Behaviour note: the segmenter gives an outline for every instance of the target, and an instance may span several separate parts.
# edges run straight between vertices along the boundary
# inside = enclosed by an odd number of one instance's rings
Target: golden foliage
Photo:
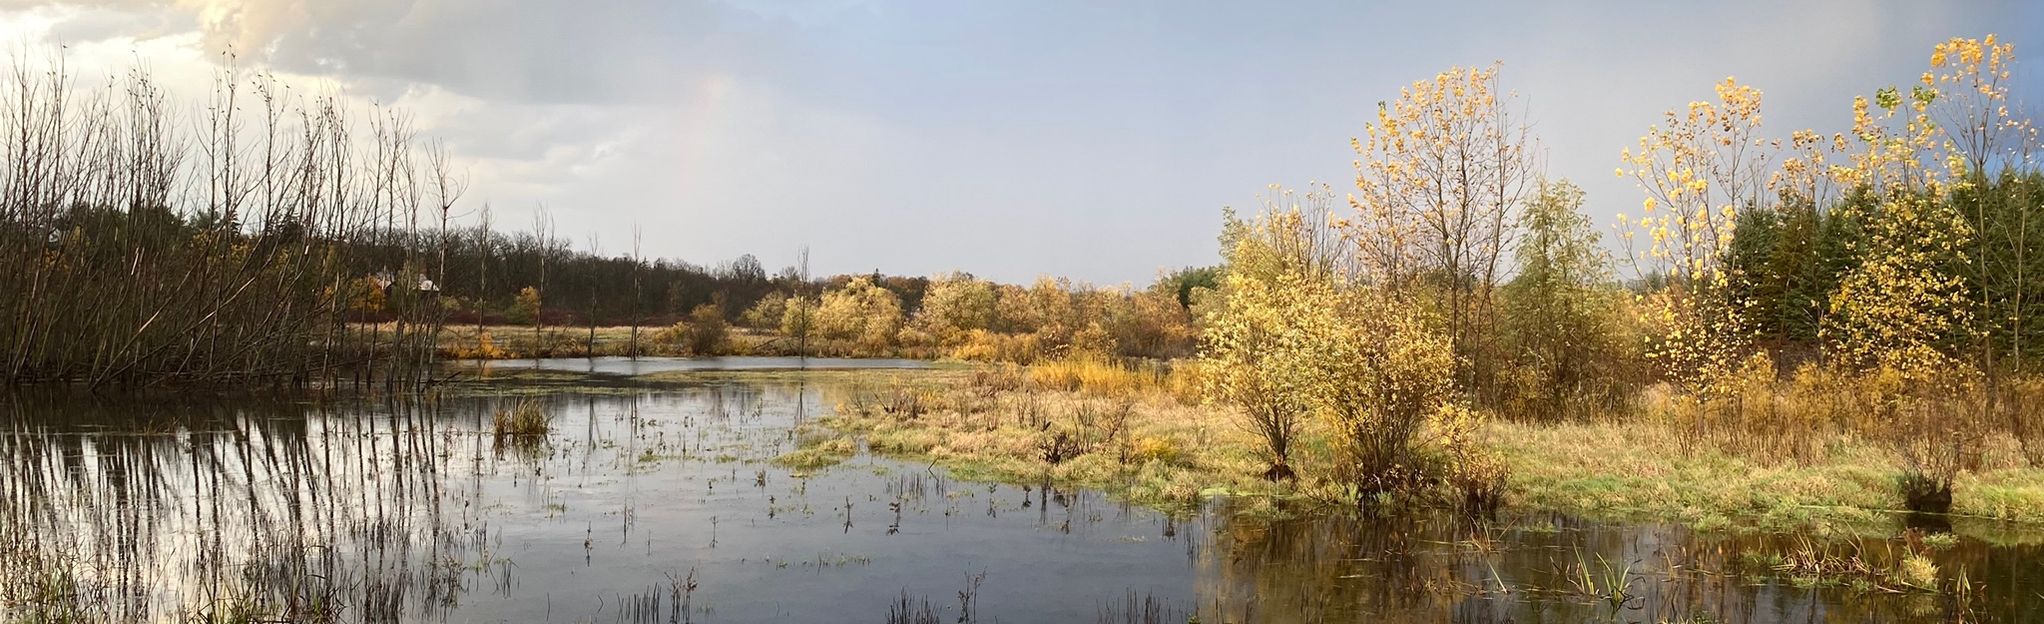
[[[1364,137],[1350,140],[1357,154],[1355,191],[1349,198],[1353,215],[1338,225],[1354,245],[1364,280],[1392,296],[1412,300],[1423,299],[1438,315],[1454,354],[1474,372],[1489,371],[1489,330],[1497,274],[1515,225],[1513,215],[1533,177],[1534,164],[1527,129],[1512,122],[1507,110],[1512,94],[1500,92],[1497,67],[1455,67],[1401,89],[1398,99],[1378,106],[1376,118],[1366,126]],[[1490,384],[1471,375],[1464,391]]]
[[[1654,126],[1638,142],[1637,151],[1623,150],[1618,176],[1631,178],[1646,195],[1638,216],[1619,215],[1619,231],[1629,259],[1642,273],[1664,271],[1673,281],[1690,286],[1724,284],[1723,258],[1731,243],[1739,208],[1758,200],[1772,143],[1759,136],[1761,92],[1729,77],[1715,87],[1717,101],[1693,101],[1683,110],[1667,110],[1663,126]],[[1635,247],[1638,237],[1648,240],[1643,256]]]
[[[1719,387],[1747,355],[1752,331],[1743,307],[1726,296],[1730,278],[1726,262],[1741,207],[1759,202],[1771,150],[1779,146],[1760,136],[1762,93],[1729,77],[1715,86],[1716,101],[1692,101],[1685,109],[1666,111],[1663,125],[1652,127],[1638,142],[1637,150],[1622,150],[1618,176],[1632,178],[1645,195],[1639,216],[1618,215],[1620,239],[1628,260],[1639,273],[1666,275],[1672,287],[1642,298],[1640,307],[1652,334],[1647,353],[1688,392],[1706,400],[1721,392]],[[1637,244],[1640,238],[1647,240],[1643,252]]]
[[[997,300],[994,284],[965,274],[951,274],[938,277],[932,281],[925,294],[912,326],[924,333],[938,345],[956,347],[966,342],[975,332],[992,329],[997,318]]]
[[[1969,224],[1948,202],[1915,194],[1899,194],[1879,204],[1877,212],[1864,218],[1867,244],[1860,265],[1844,277],[1830,301],[1830,314],[1822,331],[1833,352],[1842,362],[1862,368],[1881,368],[1895,371],[1914,381],[1927,381],[1968,367],[1967,363],[1946,353],[1947,346],[1970,320],[1964,280],[1947,269],[1962,258],[1962,249],[1972,233]]]
[[[1039,335],[1032,333],[1008,334],[982,329],[974,329],[965,333],[959,344],[949,350],[948,357],[959,360],[986,362],[1008,362],[1026,364],[1034,362],[1042,356],[1043,351]]]
[[[1273,478],[1290,477],[1291,445],[1304,418],[1311,413],[1316,387],[1313,347],[1321,338],[1311,333],[1307,316],[1333,313],[1336,303],[1331,274],[1313,260],[1324,256],[1315,251],[1317,229],[1310,227],[1301,209],[1262,212],[1246,222],[1229,218],[1224,241],[1228,264],[1221,281],[1218,306],[1205,318],[1201,360],[1205,397],[1242,412],[1247,428],[1264,440]]]
[[[513,305],[512,312],[513,317],[522,321],[538,323],[542,302],[540,291],[530,285],[519,290]]]
[[[1358,498],[1439,481],[1425,455],[1460,443],[1458,423],[1473,422],[1473,415],[1453,403],[1455,359],[1450,343],[1412,303],[1390,297],[1382,290],[1353,284],[1316,260],[1320,229],[1297,207],[1264,212],[1245,222],[1230,219],[1225,237],[1228,264],[1222,280],[1219,306],[1206,320],[1200,375],[1210,400],[1237,409],[1248,429],[1262,439],[1271,465],[1266,478],[1290,477],[1290,448],[1305,418],[1316,415],[1326,421],[1342,458],[1336,475]]]
[[[853,279],[843,287],[825,293],[815,313],[814,322],[817,333],[824,338],[855,341],[863,349],[877,353],[893,345],[903,320],[899,298],[892,292],[874,283],[870,278],[862,276]]]

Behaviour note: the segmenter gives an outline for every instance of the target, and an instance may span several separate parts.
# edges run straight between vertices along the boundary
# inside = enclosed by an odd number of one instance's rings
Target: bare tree
[[[643,312],[642,269],[644,262],[642,251],[642,231],[639,225],[634,224],[633,231],[632,264],[632,274],[633,300],[630,321],[630,342],[628,348],[630,357],[636,359],[640,353],[639,340],[639,329]]]

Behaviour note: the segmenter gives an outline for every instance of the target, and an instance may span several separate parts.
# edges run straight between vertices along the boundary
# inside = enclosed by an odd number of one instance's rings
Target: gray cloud
[[[470,198],[495,201],[501,223],[523,223],[526,207],[543,201],[572,229],[624,241],[635,224],[647,228],[648,252],[708,261],[756,251],[770,262],[805,242],[815,246],[820,270],[922,272],[962,269],[1019,281],[1041,270],[1107,281],[1145,281],[1157,267],[1213,263],[1219,206],[1249,204],[1266,183],[1323,180],[1343,189],[1352,174],[1347,138],[1360,132],[1374,103],[1447,66],[1503,61],[1506,85],[1520,92],[1553,176],[1574,178],[1588,190],[1591,215],[1602,224],[1640,201],[1637,190],[1610,175],[1618,155],[1667,109],[1711,96],[1711,85],[1729,74],[1765,90],[1768,133],[1845,128],[1852,95],[1913,79],[1935,40],[2000,31],[2028,58],[2044,47],[2044,4],[2018,2],[1944,3],[1736,0],[1710,5],[1587,2],[1371,5],[1315,0],[1284,4],[1178,2],[758,0],[527,2],[472,0],[118,0],[81,5],[55,0],[0,0],[0,10],[51,21],[45,38],[81,43],[105,60],[133,41],[164,37],[146,49],[188,48],[186,57],[147,60],[180,77],[202,77],[211,53],[232,46],[245,64],[334,83],[353,97],[412,109],[426,134],[442,137],[476,177]],[[2042,78],[2033,61],[2017,71],[2026,96]]]
[[[208,46],[229,46],[281,69],[308,74],[397,79],[438,85],[460,93],[488,99],[553,103],[654,102],[684,88],[690,78],[716,72],[736,72],[767,66],[779,55],[785,38],[772,35],[775,25],[752,14],[705,2],[555,2],[507,3],[490,0],[363,0],[359,1],[283,0],[244,3],[229,9],[204,12]]]

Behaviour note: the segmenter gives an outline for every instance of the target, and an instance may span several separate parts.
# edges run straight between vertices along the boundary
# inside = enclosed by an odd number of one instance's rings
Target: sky
[[[808,246],[816,273],[930,274],[958,270],[1009,282],[1049,274],[1106,284],[1147,284],[1163,269],[1215,263],[1222,208],[1252,209],[1268,185],[1353,187],[1351,138],[1401,86],[1449,68],[1494,63],[1536,138],[1547,177],[1574,180],[1588,192],[1586,211],[1605,228],[1642,199],[1630,182],[1612,176],[1620,155],[1666,110],[1711,97],[1713,84],[1731,75],[1762,90],[1766,134],[1785,138],[1793,129],[1846,130],[1852,96],[1915,80],[1936,41],[1994,33],[2015,43],[2018,60],[2043,54],[2044,3],[2019,1],[1421,2],[1414,3],[1017,0],[880,2],[860,0],[348,0],[0,0],[0,40],[31,56],[58,46],[74,73],[104,75],[143,63],[171,88],[199,102],[226,50],[242,68],[271,71],[295,85],[409,110],[423,135],[441,138],[470,183],[466,208],[489,202],[499,225],[523,226],[543,204],[568,239],[613,254],[628,252],[637,227],[645,254],[709,265],[751,252],[773,271]],[[2019,106],[2035,114],[2044,79],[2037,62],[2019,62],[2014,80]]]

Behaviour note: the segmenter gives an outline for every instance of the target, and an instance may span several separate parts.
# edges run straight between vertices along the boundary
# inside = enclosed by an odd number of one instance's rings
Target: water
[[[1117,503],[1094,491],[954,481],[939,469],[866,455],[825,470],[791,470],[766,461],[798,446],[801,427],[834,404],[835,383],[784,375],[631,391],[557,392],[541,398],[554,427],[544,441],[501,439],[488,433],[489,413],[520,398],[476,395],[433,402],[109,400],[36,392],[0,402],[0,590],[0,621],[26,620],[68,608],[87,621],[169,621],[250,611],[297,620],[471,622],[882,622],[904,602],[951,622],[1181,622],[1196,611],[1201,622],[1391,621],[1536,622],[1631,621],[1794,622],[2029,621],[2044,617],[2044,554],[2034,542],[1991,545],[1969,536],[1933,554],[1947,572],[1963,565],[1977,588],[1972,596],[1805,587],[1753,570],[1754,553],[1790,552],[1804,543],[1793,537],[1700,535],[1673,526],[1600,524],[1551,515],[1517,516],[1486,527],[1438,514],[1372,519],[1327,514],[1277,523],[1236,517],[1224,501],[1193,517],[1171,517]],[[1818,542],[1878,562],[1894,554],[1893,541]]]
[[[702,371],[830,370],[907,369],[929,368],[929,361],[886,358],[805,358],[770,356],[731,356],[694,358],[656,357],[633,358],[619,357],[476,360],[460,362],[461,368],[488,371],[530,370],[579,373],[607,376],[635,376],[667,372]]]

